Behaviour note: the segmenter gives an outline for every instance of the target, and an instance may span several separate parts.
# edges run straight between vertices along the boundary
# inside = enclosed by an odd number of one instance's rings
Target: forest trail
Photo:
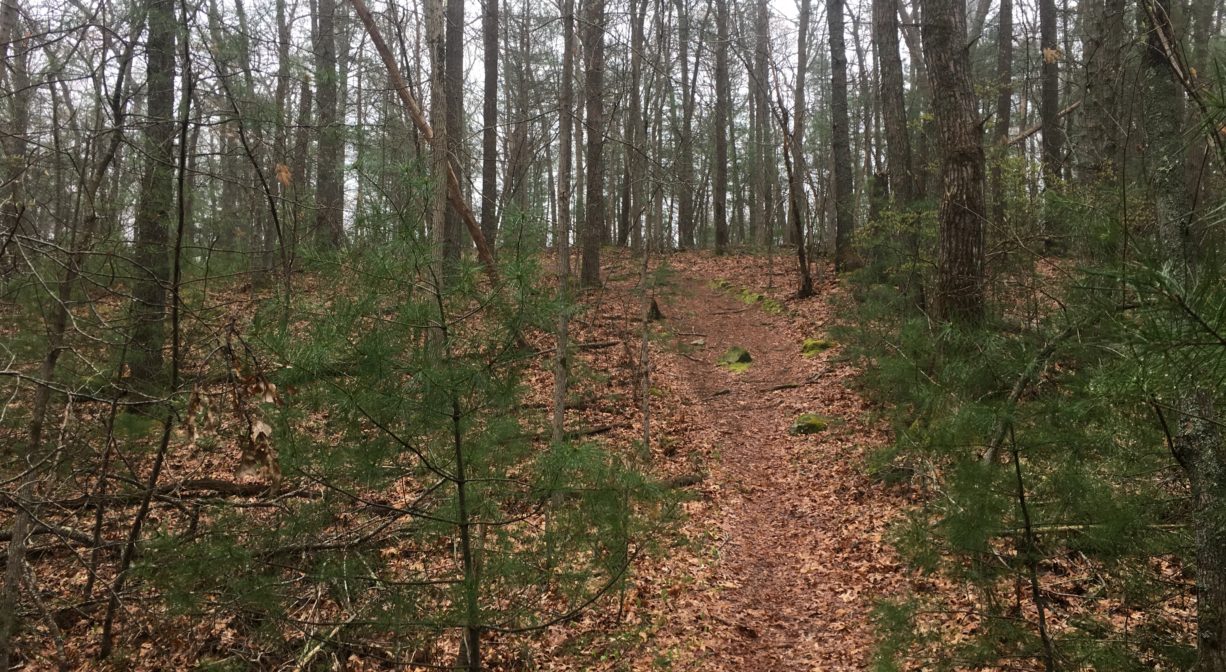
[[[737,286],[715,287],[710,274],[682,269],[676,290],[660,297],[660,304],[681,347],[668,353],[661,372],[685,409],[688,443],[708,448],[711,460],[702,486],[703,502],[690,510],[688,528],[706,537],[700,568],[670,568],[695,573],[696,585],[680,593],[656,641],[656,654],[680,670],[851,670],[869,667],[873,643],[871,612],[876,599],[895,593],[903,582],[903,570],[882,535],[905,504],[904,496],[870,479],[863,470],[866,449],[885,440],[881,428],[865,425],[866,404],[849,386],[853,370],[837,360],[838,347],[807,359],[800,354],[803,338],[823,335],[832,310],[834,284],[823,287],[821,296],[772,314],[761,303],[747,304]],[[795,435],[789,431],[798,414],[811,411],[831,419],[829,429],[812,435]],[[747,349],[754,360],[748,370],[737,374],[717,365],[718,358],[734,345]]]

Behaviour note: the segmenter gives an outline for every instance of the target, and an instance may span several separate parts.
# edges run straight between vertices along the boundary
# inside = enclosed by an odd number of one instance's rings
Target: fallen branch
[[[810,377],[800,382],[779,384],[774,386],[763,388],[758,388],[759,392],[767,393],[772,392],[791,389],[795,389],[816,383],[821,380],[821,372]]]
[[[593,350],[606,348],[620,345],[624,342],[618,338],[613,340],[581,343],[575,343],[571,346],[577,350]],[[556,352],[557,348],[554,346],[535,351],[535,355],[539,356]]]
[[[705,475],[694,473],[682,474],[668,479],[664,481],[664,485],[671,489],[678,489],[688,487],[699,484],[705,479]]]
[[[93,539],[91,535],[69,528],[47,523],[36,523],[30,535],[48,534],[52,534],[84,544],[89,545],[93,543]],[[13,538],[13,529],[0,531],[0,541],[11,541]]]
[[[195,497],[222,496],[227,497],[254,497],[262,495],[270,491],[271,485],[264,483],[238,483],[216,479],[206,478],[204,479],[192,479],[159,486],[155,489],[153,495],[160,498],[175,496],[186,498],[190,496]],[[93,508],[99,504],[120,505],[139,503],[145,497],[143,492],[124,493],[98,497],[91,495],[84,495],[68,499],[39,502],[40,506],[49,506],[70,509]],[[319,494],[300,489],[279,495],[281,497],[314,497]],[[11,495],[3,495],[0,500],[6,506],[16,505]]]

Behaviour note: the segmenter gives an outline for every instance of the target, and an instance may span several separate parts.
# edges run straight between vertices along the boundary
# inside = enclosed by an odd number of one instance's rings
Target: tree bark
[[[136,272],[137,278],[133,293],[133,324],[131,371],[132,379],[141,385],[156,385],[161,378],[166,307],[166,288],[169,282],[169,226],[174,195],[174,99],[176,23],[173,0],[150,0],[147,9],[148,32],[147,45],[147,114],[149,121],[144,133],[146,164],[134,225]]]
[[[844,28],[844,0],[827,0],[827,13],[832,67],[831,76],[832,86],[831,93],[832,145],[834,168],[835,235],[835,272],[848,271],[855,266],[855,254],[852,241],[855,225],[847,83],[847,61]]]
[[[790,205],[789,214],[792,236],[797,247],[797,257],[800,275],[800,283],[797,294],[800,299],[814,295],[813,284],[809,268],[806,250],[805,221],[808,205],[804,190],[803,176],[805,169],[803,146],[807,116],[805,82],[808,59],[808,38],[811,10],[811,0],[801,0],[798,22],[798,32],[797,45],[798,63],[794,101],[793,130],[790,142],[790,160],[785,162],[788,168]]]
[[[1045,189],[1050,189],[1062,178],[1062,160],[1063,130],[1060,123],[1060,98],[1059,63],[1062,57],[1058,36],[1055,0],[1039,0],[1040,44],[1042,61],[1041,72],[1041,106],[1040,113],[1042,126],[1042,159]]]
[[[939,255],[936,300],[937,315],[943,320],[968,323],[980,322],[984,313],[984,200],[985,158],[982,146],[976,99],[969,75],[968,55],[965,46],[965,4],[960,0],[925,0],[923,12],[923,48],[932,91],[941,92],[932,101],[940,151],[942,194],[939,207]]]
[[[587,135],[585,221],[582,239],[581,283],[585,287],[597,287],[601,285],[600,264],[600,247],[605,235],[605,220],[604,163],[603,150],[605,125],[603,104],[605,0],[587,0],[585,8],[584,27],[586,126]]]
[[[465,183],[465,157],[467,153],[465,143],[464,88],[464,0],[446,0],[445,63],[443,68],[446,124],[446,149],[450,164],[450,172],[456,176],[462,188]],[[442,249],[444,269],[449,274],[454,271],[461,255],[462,247],[461,233],[464,223],[460,213],[453,209],[446,209],[444,219]]]
[[[1188,478],[1192,495],[1196,567],[1198,672],[1226,672],[1226,491],[1226,448],[1216,422],[1218,418],[1211,390],[1193,387],[1177,403],[1179,415],[1172,436],[1172,451]],[[1140,0],[1147,33],[1144,61],[1146,90],[1144,115],[1150,176],[1159,240],[1180,286],[1191,287],[1195,281],[1198,251],[1192,232],[1191,204],[1185,189],[1184,162],[1186,156],[1182,131],[1182,91],[1168,60],[1168,45],[1178,44],[1171,20],[1171,0]]]
[[[997,94],[995,119],[992,137],[997,152],[991,169],[992,221],[997,226],[1002,226],[1006,220],[1004,197],[1004,180],[1002,163],[1005,159],[1008,146],[1012,101],[1013,0],[1002,0],[998,16],[998,48],[996,73],[997,79]]]
[[[482,149],[481,228],[487,243],[492,249],[496,249],[497,222],[497,137],[498,117],[497,108],[498,86],[498,40],[499,18],[498,0],[486,0],[482,26],[483,33],[484,87]]]
[[[432,169],[431,178],[432,185],[429,216],[431,238],[438,263],[438,281],[443,281],[447,274],[448,261],[446,256],[447,176],[450,169],[450,161],[448,155],[449,116],[447,112],[448,99],[446,93],[446,41],[445,14],[446,0],[426,0],[426,39],[430,63],[430,118],[432,133],[430,140]]]
[[[335,22],[336,14],[336,0],[319,0],[316,42],[316,100],[318,111],[318,132],[319,136],[316,173],[316,202],[315,235],[318,244],[334,248],[342,244],[344,239],[343,218],[343,191],[341,169],[343,158],[343,125],[338,108],[338,77]]]
[[[677,186],[678,210],[678,243],[681,250],[695,247],[694,182],[693,120],[694,116],[696,81],[702,49],[701,36],[695,52],[692,81],[688,53],[692,23],[691,8],[686,0],[674,0],[678,16],[678,43],[681,72],[682,121],[678,139]]]
[[[646,140],[643,136],[642,67],[642,54],[644,46],[644,23],[648,0],[629,0],[630,18],[631,24],[629,109],[625,117],[623,155],[623,196],[616,243],[624,248],[633,236],[636,242],[645,242],[641,228],[643,206],[641,183],[644,177],[641,156],[647,152]]]
[[[575,53],[574,0],[564,0],[562,21],[564,34],[563,59],[559,99],[559,135],[558,186],[557,201],[558,207],[556,239],[557,269],[559,280],[559,291],[564,303],[569,300],[570,278],[571,185],[572,181],[571,171],[574,63]],[[553,413],[553,441],[560,444],[565,438],[565,412],[569,367],[568,351],[569,331],[569,314],[564,304],[559,313],[558,324]]]
[[[713,126],[714,164],[713,191],[714,244],[716,254],[723,254],[727,251],[728,241],[727,197],[728,185],[728,132],[730,97],[730,85],[728,81],[729,17],[728,0],[716,0],[717,43],[715,47],[715,86],[716,90],[715,117]]]
[[[0,4],[0,69],[0,94],[8,103],[9,118],[4,125],[4,137],[0,144],[3,148],[3,177],[5,184],[0,191],[0,265],[15,244],[14,239],[21,232],[25,211],[25,173],[27,169],[27,154],[30,98],[31,94],[29,71],[30,46],[28,41],[21,38],[19,0],[3,0]],[[12,254],[14,267],[19,255]]]
[[[873,12],[880,85],[881,109],[886,138],[888,187],[897,204],[904,207],[916,199],[915,181],[912,172],[911,144],[907,124],[902,63],[899,49],[898,0],[873,0]]]

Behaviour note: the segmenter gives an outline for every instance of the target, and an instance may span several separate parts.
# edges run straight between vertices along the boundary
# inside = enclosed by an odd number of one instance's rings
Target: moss
[[[762,294],[745,289],[740,292],[740,297],[743,302],[747,304],[755,304],[761,302],[764,298]]]
[[[769,314],[774,315],[779,315],[783,313],[784,309],[783,305],[778,301],[769,297],[763,297],[761,302],[763,310]]]
[[[830,419],[814,413],[803,413],[794,420],[790,429],[791,433],[797,435],[804,435],[820,433],[828,428],[830,424]]]
[[[834,341],[824,338],[806,338],[803,342],[801,351],[803,356],[808,357],[813,357],[837,345]]]
[[[735,373],[739,373],[748,370],[753,360],[749,352],[744,348],[738,346],[734,346],[725,352],[718,360],[719,365]]]
[[[725,278],[717,278],[711,282],[711,287],[715,289],[722,290],[727,290],[733,288],[733,283]]]

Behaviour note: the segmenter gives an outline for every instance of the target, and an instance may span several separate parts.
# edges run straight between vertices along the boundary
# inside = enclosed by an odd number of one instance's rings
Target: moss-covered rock
[[[824,338],[806,338],[803,342],[801,351],[803,356],[810,357],[815,356],[835,346],[835,342]]]
[[[806,435],[819,433],[828,429],[831,422],[829,418],[813,413],[803,413],[794,420],[790,429],[791,433],[797,435]]]
[[[774,315],[781,315],[784,311],[784,306],[778,301],[769,297],[763,297],[761,303],[763,310],[769,314]]]
[[[734,346],[725,352],[718,360],[718,364],[734,372],[742,372],[748,369],[753,361],[749,352],[744,348],[738,346]]]

